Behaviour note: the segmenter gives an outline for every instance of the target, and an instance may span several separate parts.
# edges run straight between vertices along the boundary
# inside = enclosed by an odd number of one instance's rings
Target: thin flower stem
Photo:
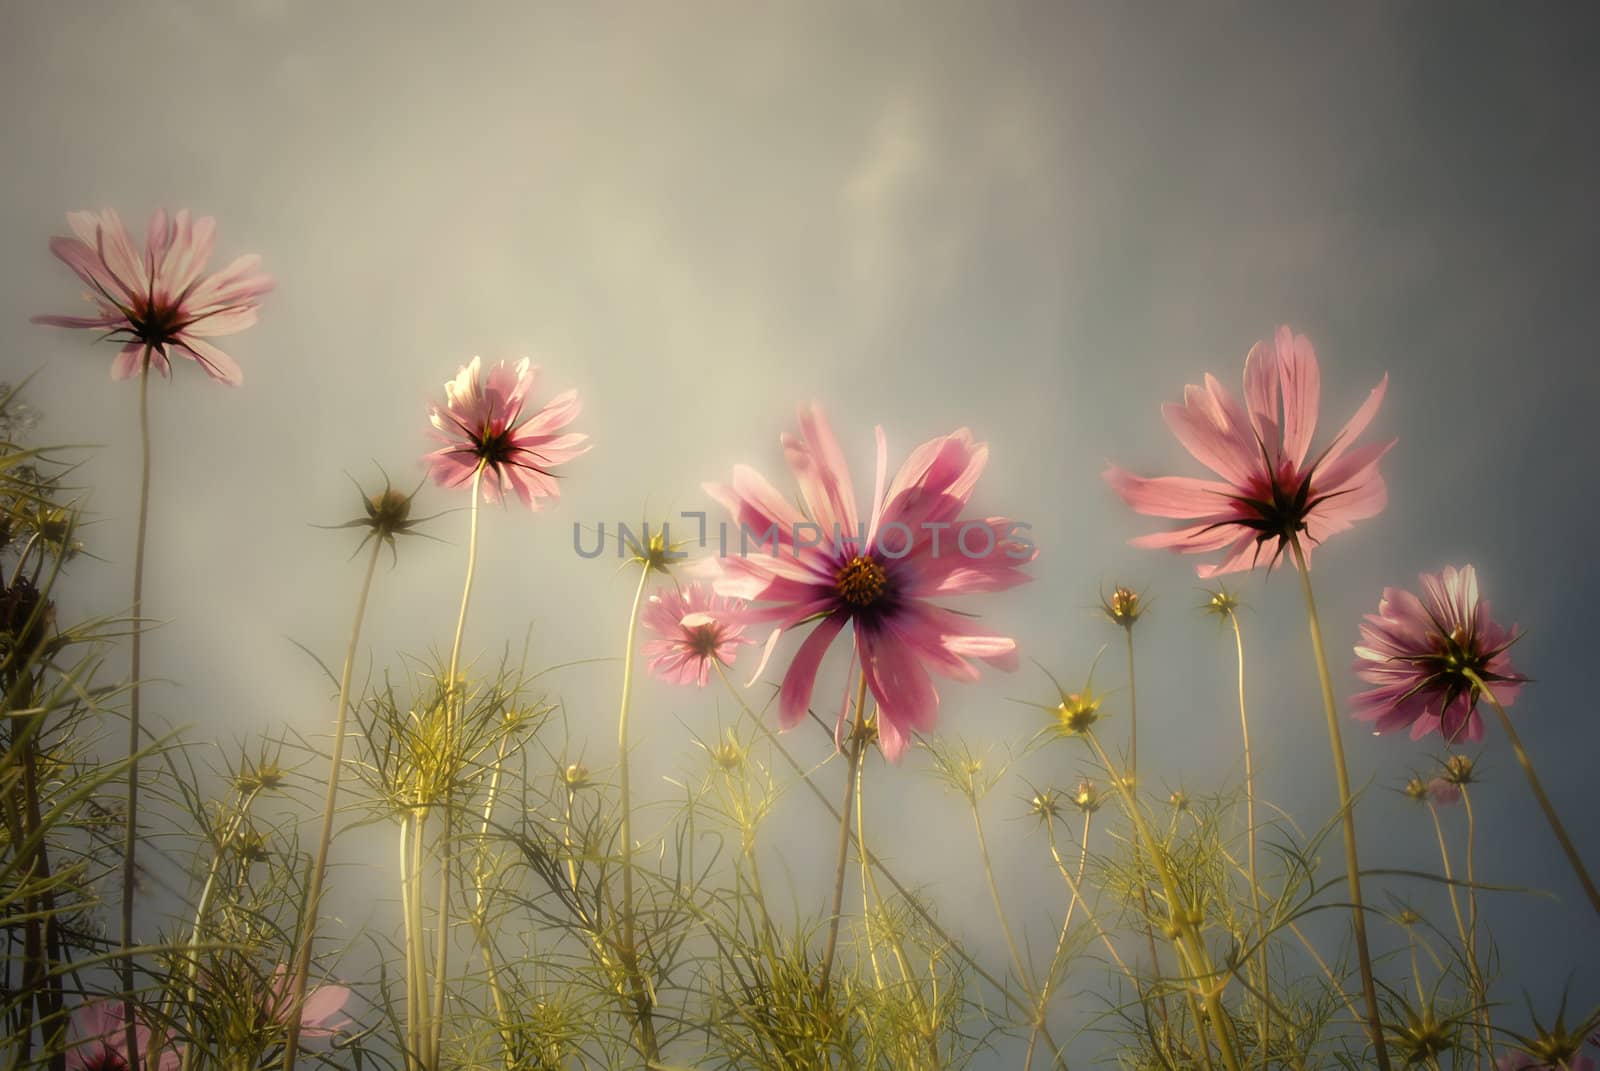
[[[650,1007],[650,999],[640,972],[636,943],[633,871],[633,845],[631,829],[631,793],[629,763],[628,722],[634,659],[636,630],[642,601],[651,570],[647,564],[642,570],[629,618],[623,671],[622,692],[618,723],[621,861],[623,896],[621,915],[622,936],[620,954],[633,993],[636,1032],[641,1054],[647,1062],[656,1061],[659,1056]]]
[[[869,849],[863,849],[857,846],[875,871],[881,875],[937,937],[977,976],[990,986],[1011,1006],[1022,1013],[1029,1010],[1026,1003],[963,947],[949,931],[943,927],[915,894]],[[714,662],[717,673],[741,711],[754,723],[818,802],[824,807],[835,821],[841,821],[840,811],[811,778],[809,773],[789,751],[778,737],[746,702],[720,662]],[[1057,1055],[1055,1062],[1065,1070],[1057,1047],[1047,1028],[1041,1028],[1041,1036]],[[1105,938],[1114,957],[1117,953]]]
[[[1071,894],[1056,947],[1051,959],[1043,984],[1039,988],[1033,1020],[1030,1026],[1029,1042],[1023,1071],[1031,1071],[1033,1053],[1044,1020],[1066,949],[1073,916],[1081,898],[1077,892],[1086,870],[1089,837],[1092,821],[1093,809],[1086,809],[1084,813],[1084,823],[1076,881],[1068,881]]]
[[[447,784],[444,791],[443,821],[440,832],[440,889],[437,910],[437,941],[434,962],[434,985],[431,1015],[432,1031],[428,1038],[428,1067],[437,1069],[440,1062],[449,951],[451,878],[454,860],[453,841],[454,786]],[[446,687],[446,745],[453,754],[460,727],[459,722],[465,703],[465,689],[459,681],[460,654],[476,569],[481,485],[485,465],[481,462],[474,472],[470,490],[471,498],[466,572],[451,652]]]
[[[1135,651],[1132,624],[1124,625],[1126,640],[1130,724],[1129,745],[1129,762],[1126,774],[1131,792],[1138,791],[1137,773],[1137,704]],[[1141,912],[1145,921],[1144,934],[1152,963],[1152,973],[1158,980],[1162,974],[1161,962],[1153,928],[1149,921],[1150,913],[1149,898],[1141,877],[1139,892]],[[1169,1025],[1169,1011],[1164,993],[1158,994],[1155,1002],[1164,1027]],[[1139,843],[1136,838],[1133,845],[1136,872],[1143,872]],[[1143,992],[1139,982],[1135,980],[1135,989],[1143,1002]]]
[[[1436,805],[1429,799],[1426,804],[1435,829],[1450,904],[1468,966],[1469,980],[1473,990],[1474,999],[1481,1008],[1484,998],[1484,986],[1465,919],[1461,910],[1447,843]],[[1475,1046],[1481,1046],[1484,1039],[1480,1036],[1475,1039]],[[1481,1049],[1475,1052],[1475,1058],[1481,1058]]]
[[[1252,906],[1260,942],[1259,972],[1261,993],[1270,994],[1268,939],[1261,902],[1257,862],[1257,831],[1255,813],[1254,774],[1247,711],[1244,649],[1241,630],[1236,611],[1230,609],[1227,615],[1236,639],[1238,701],[1239,705],[1246,792],[1247,857]],[[1260,1035],[1261,1068],[1265,1071],[1270,1052],[1270,1030],[1271,1018],[1263,1004],[1259,1028]]]
[[[1490,704],[1511,744],[1515,755],[1543,812],[1565,855],[1596,913],[1600,916],[1600,893],[1579,855],[1545,790],[1513,724],[1490,687],[1478,674],[1469,668],[1462,671]]]
[[[1160,877],[1167,903],[1173,943],[1182,970],[1185,964],[1194,982],[1204,986],[1201,995],[1224,1064],[1228,1071],[1242,1071],[1221,1001],[1221,984],[1214,984],[1215,973],[1210,965],[1206,947],[1194,921],[1188,917],[1177,882],[1143,814],[1137,799],[1125,778],[1121,777],[1094,733],[1087,730],[1084,735],[1118,790],[1138,837],[1143,840]],[[1198,1034],[1201,1028],[1196,1014],[1195,1028]],[[1209,1049],[1202,1041],[1202,1054]]]
[[[288,1005],[283,1071],[293,1071],[297,1059],[302,1010],[316,932],[334,821],[353,671],[367,604],[383,540],[374,535],[372,550],[360,591],[340,680],[331,753],[329,778],[315,860],[312,867],[306,910],[304,932],[296,955]]]
[[[1081,894],[1081,876],[1075,880],[1060,854],[1055,835],[1053,824],[1047,824],[1046,829],[1050,852],[1058,870],[1070,890],[1072,901],[1082,904],[1085,916],[1104,944],[1109,954],[1123,975],[1137,988],[1137,976],[1130,965],[1121,956],[1109,934],[1099,922],[1087,900]],[[1083,857],[1087,856],[1087,844],[1086,839],[1082,849]]]
[[[407,1033],[404,1060],[407,1071],[416,1066],[419,1049],[417,1034],[419,1015],[417,1004],[417,983],[420,972],[416,942],[413,929],[413,910],[411,882],[411,830],[412,816],[409,811],[401,815],[399,837],[402,911],[405,940],[406,974],[406,1023]]]
[[[1302,584],[1313,650],[1323,698],[1342,816],[1346,866],[1358,963],[1361,975],[1367,1026],[1380,1071],[1390,1071],[1390,1062],[1381,1020],[1368,940],[1354,817],[1354,806],[1333,686],[1308,566],[1297,536],[1291,536],[1290,546]]]
[[[918,1025],[928,1045],[931,1071],[937,1071],[943,1065],[938,1046],[938,1025],[934,1009],[937,1004],[937,968],[930,962],[930,979],[934,988],[933,1006],[925,1006],[919,984],[910,966],[910,961],[897,927],[891,922],[888,927],[889,944],[895,958],[903,983],[907,988]],[[862,864],[864,917],[870,917],[873,905],[884,911],[884,902],[870,867],[866,865],[865,807],[862,797],[864,777],[858,760],[855,780],[857,837],[856,844]],[[873,958],[875,977],[877,972],[876,958],[869,937],[869,953]],[[882,987],[881,979],[876,983]]]
[[[968,797],[985,876],[998,922],[1019,981],[1026,995],[1037,1002],[1038,987],[1030,978],[1007,919],[997,885],[978,806],[977,796],[969,792]]]
[[[121,983],[125,1022],[125,1040],[128,1066],[139,1067],[139,1054],[134,996],[133,921],[136,890],[136,861],[141,707],[142,603],[151,479],[151,446],[148,393],[151,365],[151,353],[148,346],[144,352],[139,381],[139,416],[141,451],[140,494],[137,525],[131,614],[134,624],[130,638],[129,736],[121,901]]]
[[[865,700],[868,679],[863,671],[856,696],[855,721],[850,737],[845,791],[842,809],[829,928],[821,963],[818,990],[820,995],[827,996],[842,914],[842,905],[845,874],[850,844],[850,822],[856,791],[856,783],[866,740],[865,727]]]
[[[1463,783],[1459,786],[1467,819],[1467,834],[1466,861],[1468,886],[1468,955],[1472,962],[1477,965],[1478,908],[1475,861],[1475,817],[1467,785]],[[1493,1028],[1487,992],[1487,979],[1483,977],[1480,969],[1480,984],[1479,1001],[1483,1043],[1485,1051],[1492,1050]]]
[[[243,795],[237,812],[219,834],[197,904],[184,966],[186,1007],[193,1009],[196,998],[196,978],[198,966],[198,948],[202,938],[204,922],[212,903],[221,866],[228,846],[242,829],[260,789],[255,787]],[[159,1066],[161,1045],[152,1045],[145,1059],[150,1071],[155,1071]],[[198,1054],[197,1046],[189,1046],[184,1051],[181,1071],[190,1071]],[[165,1006],[170,1009],[170,996]]]
[[[510,736],[509,730],[501,738],[492,770],[479,833],[479,858],[474,875],[475,897],[473,921],[485,966],[492,1001],[502,1042],[503,1052],[508,1069],[515,1066],[514,1044],[510,1026],[509,1012],[500,982],[494,955],[494,945],[487,926],[486,892],[488,863],[484,858],[484,848],[490,833],[493,813],[502,778],[503,767]]]

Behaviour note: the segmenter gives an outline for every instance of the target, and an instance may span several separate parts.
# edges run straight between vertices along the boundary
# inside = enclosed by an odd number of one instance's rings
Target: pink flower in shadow
[[[73,1026],[77,1038],[66,1054],[67,1071],[130,1071],[128,1057],[124,1008],[121,999],[103,999],[80,1007],[73,1015]],[[159,1071],[177,1071],[181,1062],[181,1052],[169,1047],[161,1051],[158,1061]],[[134,1027],[141,1066],[145,1064],[149,1054],[151,1031],[142,1024]]]
[[[1386,389],[1386,376],[1330,444],[1315,456],[1309,455],[1317,420],[1320,385],[1319,364],[1309,339],[1280,326],[1272,343],[1258,342],[1245,358],[1244,407],[1209,373],[1203,386],[1186,386],[1184,403],[1163,406],[1165,421],[1182,444],[1221,480],[1174,476],[1143,478],[1110,464],[1103,477],[1131,508],[1142,514],[1185,521],[1181,528],[1134,538],[1133,544],[1185,553],[1223,552],[1221,563],[1198,566],[1198,576],[1207,577],[1255,568],[1266,549],[1269,567],[1276,564],[1290,542],[1304,532],[1302,543],[1316,544],[1382,511],[1388,495],[1377,464],[1396,440],[1356,447],[1354,443],[1376,414]]]
[[[37,324],[98,330],[123,343],[110,372],[115,380],[139,376],[147,362],[164,376],[170,374],[169,356],[175,355],[195,360],[214,379],[235,387],[243,377],[237,363],[208,339],[240,332],[255,323],[261,297],[273,288],[273,278],[258,271],[259,256],[240,256],[220,271],[207,275],[205,270],[213,250],[216,225],[210,216],[194,220],[185,209],[170,218],[160,209],[150,218],[144,252],[138,250],[116,212],[107,209],[104,213],[77,212],[67,215],[74,237],[53,237],[50,249],[91,288],[86,296],[98,309],[90,316],[39,315],[32,318]]]

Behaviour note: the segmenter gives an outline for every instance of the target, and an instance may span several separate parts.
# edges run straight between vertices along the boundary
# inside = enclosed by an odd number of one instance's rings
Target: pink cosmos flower
[[[1440,574],[1420,576],[1422,597],[1397,588],[1385,588],[1376,614],[1369,614],[1360,628],[1362,642],[1355,647],[1355,675],[1376,687],[1351,697],[1357,719],[1375,722],[1378,734],[1410,726],[1413,740],[1438,729],[1449,740],[1482,740],[1484,729],[1476,710],[1479,691],[1465,674],[1468,669],[1493,686],[1495,696],[1503,706],[1511,706],[1526,678],[1515,671],[1505,653],[1517,637],[1515,627],[1507,630],[1490,619],[1488,602],[1480,600],[1475,569],[1470,564],[1459,570],[1447,566]]]
[[[846,624],[852,627],[856,657],[879,708],[879,738],[884,755],[894,762],[903,752],[913,730],[927,731],[935,724],[939,701],[928,670],[956,680],[977,680],[973,658],[1010,671],[1017,663],[1015,640],[979,629],[969,617],[933,604],[938,597],[1007,589],[1032,579],[1020,568],[1037,555],[1032,543],[1016,538],[1022,527],[1000,517],[962,519],[961,515],[988,460],[988,449],[965,428],[923,444],[911,453],[885,491],[886,439],[878,427],[876,480],[868,522],[859,519],[851,478],[841,450],[820,408],[800,413],[800,436],[784,435],[781,442],[800,489],[803,508],[793,505],[752,468],[737,466],[730,485],[706,484],[706,491],[729,511],[737,525],[762,545],[734,548],[713,562],[717,593],[763,604],[745,609],[741,620],[775,624],[767,652],[782,632],[814,623],[785,674],[780,691],[780,724],[792,728],[807,712],[822,657]]]
[[[309,987],[301,1011],[301,1036],[308,1038],[333,1036],[350,1024],[350,1020],[340,1014],[350,995],[350,989],[335,984]],[[267,1013],[271,1021],[280,1026],[288,1026],[291,1002],[291,975],[286,966],[280,964],[275,968],[270,984]]]
[[[84,1005],[74,1013],[73,1024],[77,1038],[66,1055],[67,1071],[129,1071],[124,1008],[121,1001],[107,999]],[[182,1054],[168,1047],[159,1057],[159,1071],[178,1071]],[[135,1025],[135,1031],[140,1063],[144,1064],[150,1045],[150,1030],[142,1025]]]
[[[149,223],[144,252],[141,256],[116,212],[107,209],[104,213],[74,212],[66,217],[76,237],[53,237],[50,249],[92,289],[85,297],[99,307],[93,316],[35,315],[33,323],[98,330],[124,343],[110,370],[115,380],[137,377],[147,362],[164,376],[170,375],[169,357],[172,353],[195,360],[214,379],[233,387],[241,383],[241,371],[232,358],[207,339],[240,332],[256,322],[259,299],[274,287],[273,278],[258,271],[259,256],[240,256],[216,274],[204,274],[214,246],[215,220],[207,216],[194,221],[185,209],[169,219],[164,210],[155,211]]]
[[[1396,440],[1351,448],[1378,410],[1386,388],[1386,376],[1329,445],[1307,460],[1316,425],[1320,386],[1319,366],[1309,338],[1280,326],[1272,343],[1258,342],[1247,355],[1244,376],[1245,408],[1209,373],[1204,387],[1186,386],[1184,403],[1162,407],[1168,427],[1195,458],[1221,476],[1220,480],[1179,477],[1142,478],[1111,464],[1103,476],[1128,505],[1140,513],[1188,522],[1178,529],[1137,537],[1132,544],[1189,553],[1224,552],[1221,563],[1198,566],[1198,576],[1207,577],[1255,568],[1265,544],[1271,544],[1270,568],[1301,531],[1312,545],[1382,511],[1387,490],[1376,466]]]
[[[484,471],[482,490],[485,502],[499,502],[509,487],[530,509],[539,510],[539,499],[559,497],[558,481],[549,470],[588,451],[587,434],[555,434],[577,417],[581,408],[575,389],[561,394],[526,417],[524,411],[540,372],[525,359],[513,366],[501,361],[489,370],[487,377],[480,379],[480,358],[474,357],[445,388],[446,404],[430,404],[429,411],[436,438],[447,445],[424,458],[435,482],[446,487],[467,484],[481,466]]]
[[[651,596],[641,615],[641,623],[659,637],[646,643],[643,649],[653,674],[670,683],[682,685],[697,684],[702,687],[708,683],[714,660],[729,667],[736,658],[738,645],[756,642],[743,636],[744,627],[736,621],[743,604],[714,594],[703,584],[696,582],[682,588],[674,588]]]

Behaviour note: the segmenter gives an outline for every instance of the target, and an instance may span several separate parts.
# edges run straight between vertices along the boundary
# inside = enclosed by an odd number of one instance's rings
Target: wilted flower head
[[[681,588],[674,588],[652,595],[641,614],[641,624],[658,637],[644,644],[643,652],[649,659],[649,672],[670,683],[707,685],[714,661],[728,667],[736,659],[738,645],[756,642],[743,636],[744,628],[737,622],[742,603],[713,594],[706,585],[696,582]]]
[[[1385,588],[1376,614],[1368,614],[1360,629],[1362,642],[1355,647],[1355,675],[1376,686],[1351,698],[1356,718],[1376,723],[1376,732],[1385,733],[1409,726],[1413,740],[1437,729],[1450,741],[1483,739],[1483,725],[1476,711],[1479,689],[1472,676],[1494,685],[1495,698],[1510,707],[1526,678],[1513,669],[1505,652],[1517,638],[1515,628],[1505,629],[1490,619],[1488,602],[1480,600],[1475,570],[1469,565],[1459,570],[1448,566],[1439,575],[1421,575],[1421,598],[1403,589]]]
[[[146,363],[167,376],[171,354],[195,359],[214,380],[237,386],[243,377],[235,361],[207,339],[237,333],[255,323],[260,298],[274,286],[272,278],[257,271],[259,256],[240,256],[216,274],[204,274],[214,245],[215,220],[207,216],[193,221],[186,209],[169,218],[163,209],[152,214],[143,255],[138,251],[118,215],[109,209],[102,213],[74,212],[66,217],[75,237],[53,237],[50,249],[92,289],[86,297],[98,307],[98,313],[87,317],[47,315],[33,316],[33,323],[98,330],[124,343],[112,367],[113,379],[129,379],[141,373]]]
[[[562,772],[563,783],[569,792],[575,792],[587,786],[590,781],[590,772],[588,767],[579,761],[568,765]]]
[[[1081,811],[1087,814],[1091,814],[1098,810],[1103,802],[1103,797],[1094,782],[1088,779],[1083,779],[1078,782],[1073,795],[1073,804]]]
[[[1190,804],[1190,800],[1186,793],[1181,789],[1176,789],[1171,792],[1169,796],[1169,803],[1175,810],[1182,811],[1187,810]]]
[[[482,376],[480,358],[474,357],[445,387],[446,403],[429,405],[435,437],[447,445],[424,458],[434,481],[443,486],[460,486],[470,482],[479,469],[483,469],[482,490],[485,502],[499,502],[509,488],[531,509],[539,510],[541,499],[559,497],[558,481],[550,470],[585,453],[589,448],[587,434],[556,434],[579,415],[581,407],[575,389],[564,392],[527,417],[523,415],[540,372],[525,358],[514,366],[500,361]]]
[[[1387,490],[1376,466],[1395,440],[1351,449],[1380,407],[1387,376],[1322,452],[1307,458],[1316,427],[1320,387],[1319,364],[1309,339],[1280,326],[1272,342],[1258,342],[1247,355],[1244,376],[1244,409],[1213,376],[1207,375],[1204,387],[1187,386],[1184,403],[1162,407],[1168,426],[1191,454],[1221,477],[1221,481],[1182,477],[1142,478],[1112,464],[1103,474],[1112,487],[1137,513],[1189,522],[1179,529],[1134,538],[1134,545],[1191,553],[1224,552],[1221,564],[1198,566],[1198,575],[1206,577],[1255,568],[1266,548],[1271,566],[1301,532],[1312,545],[1382,511]]]
[[[1407,781],[1402,790],[1406,797],[1415,802],[1427,802],[1429,798],[1429,786],[1421,777],[1413,776]]]
[[[73,1015],[73,1025],[76,1038],[66,1056],[67,1071],[129,1071],[124,1005],[120,1000],[106,999],[81,1006]],[[141,1064],[146,1060],[150,1050],[151,1032],[143,1024],[136,1024],[135,1037]],[[180,1052],[165,1046],[157,1059],[160,1071],[176,1071],[181,1061]]]
[[[392,553],[396,551],[397,536],[419,534],[412,530],[433,517],[416,518],[411,516],[415,491],[409,494],[394,489],[386,474],[383,491],[370,493],[356,484],[363,515],[330,528],[363,528],[367,530],[356,553],[370,540],[376,539],[388,545]]]
[[[929,672],[969,682],[979,677],[973,659],[1007,670],[1016,668],[1016,641],[977,628],[968,617],[934,604],[934,598],[1007,589],[1031,579],[1021,568],[1036,555],[1032,546],[1016,539],[1017,528],[1003,517],[961,519],[987,461],[989,450],[964,428],[927,442],[913,451],[883,491],[888,451],[882,429],[877,429],[878,476],[868,519],[861,519],[845,457],[819,407],[800,413],[800,434],[781,437],[787,460],[798,483],[804,508],[795,506],[750,467],[737,466],[730,485],[706,484],[707,492],[728,509],[743,533],[755,533],[762,543],[751,552],[713,559],[718,593],[757,602],[741,616],[748,622],[772,622],[775,633],[815,623],[788,667],[780,692],[780,721],[785,728],[797,724],[807,711],[823,656],[846,625],[852,626],[857,661],[879,709],[878,726],[883,754],[893,762],[902,754],[913,732],[932,729],[940,702]]]

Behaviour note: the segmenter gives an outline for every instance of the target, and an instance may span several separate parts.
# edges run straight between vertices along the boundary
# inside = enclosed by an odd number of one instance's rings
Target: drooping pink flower
[[[1203,386],[1186,386],[1184,403],[1163,405],[1163,417],[1180,442],[1221,480],[1174,476],[1143,479],[1111,464],[1104,478],[1131,508],[1143,514],[1188,522],[1178,529],[1137,537],[1132,544],[1189,553],[1223,552],[1221,563],[1200,565],[1196,572],[1204,578],[1254,568],[1267,549],[1269,567],[1276,564],[1291,540],[1304,532],[1303,550],[1382,511],[1388,497],[1377,463],[1396,440],[1352,448],[1379,408],[1387,385],[1386,375],[1336,437],[1320,453],[1308,457],[1316,426],[1320,387],[1320,369],[1310,340],[1281,326],[1272,342],[1258,342],[1247,355],[1244,376],[1245,408],[1209,373]]]
[[[126,1020],[121,1000],[107,999],[83,1005],[73,1015],[73,1025],[76,1038],[66,1055],[67,1071],[130,1071],[126,1037]],[[151,1031],[142,1024],[136,1024],[135,1031],[140,1063],[145,1064],[150,1047]],[[159,1055],[158,1064],[160,1071],[176,1071],[181,1061],[181,1053],[169,1047]]]
[[[500,361],[482,378],[480,358],[474,357],[445,388],[447,402],[430,404],[429,415],[437,439],[447,444],[424,459],[436,484],[456,487],[470,482],[480,466],[483,470],[482,489],[484,501],[499,502],[509,488],[532,510],[540,509],[539,499],[559,497],[559,484],[551,469],[588,451],[588,435],[556,432],[577,417],[582,406],[574,389],[563,393],[529,415],[523,416],[540,371],[525,358],[513,366]]]
[[[1475,569],[1471,565],[1420,576],[1421,598],[1403,589],[1385,588],[1376,614],[1369,614],[1360,628],[1361,643],[1355,646],[1354,673],[1376,687],[1351,697],[1356,718],[1374,723],[1378,734],[1409,727],[1414,740],[1438,729],[1447,740],[1481,740],[1484,730],[1476,708],[1480,693],[1465,671],[1471,671],[1491,686],[1502,706],[1511,706],[1526,679],[1511,666],[1507,651],[1517,637],[1515,627],[1505,629],[1490,618],[1488,602],[1480,599]]]
[[[673,588],[651,596],[641,615],[641,623],[658,637],[643,645],[650,672],[669,683],[683,685],[696,684],[703,687],[708,683],[714,661],[729,667],[736,658],[738,646],[756,642],[743,635],[745,627],[736,620],[742,604],[716,595],[704,584],[696,582],[681,588]]]
[[[747,623],[768,622],[775,626],[767,651],[781,632],[814,623],[787,670],[780,690],[780,721],[788,729],[807,712],[823,655],[846,625],[852,626],[856,657],[879,709],[879,740],[891,762],[901,755],[913,731],[927,731],[935,724],[939,700],[928,671],[958,680],[977,680],[976,659],[1009,671],[1017,664],[1015,640],[979,629],[970,618],[934,604],[936,597],[1005,590],[1032,579],[1020,568],[1037,555],[1031,542],[1017,538],[1022,527],[1000,517],[962,519],[962,513],[987,462],[989,449],[964,428],[923,444],[911,453],[885,491],[887,452],[883,428],[877,428],[876,482],[868,520],[860,520],[848,466],[820,407],[800,413],[800,435],[782,435],[782,446],[800,489],[803,508],[795,506],[752,468],[737,466],[730,485],[706,484],[706,491],[729,511],[740,530],[739,545],[713,561],[717,593],[754,602],[741,616]],[[760,544],[745,547],[747,533]]]
[[[349,988],[338,985],[321,985],[307,988],[300,1016],[302,1038],[331,1037],[350,1024],[350,1020],[340,1014],[350,995]],[[291,1009],[291,982],[292,976],[285,965],[279,964],[274,970],[269,991],[269,1005],[266,1011],[271,1021],[280,1026],[288,1026]]]
[[[204,273],[215,243],[215,220],[207,216],[194,221],[186,209],[169,218],[163,209],[151,215],[143,254],[139,252],[116,212],[108,209],[102,213],[73,212],[67,218],[75,237],[53,237],[50,249],[92,289],[86,296],[99,310],[92,316],[37,315],[34,323],[101,331],[124,344],[110,370],[114,380],[139,376],[147,362],[164,376],[170,375],[170,355],[194,359],[214,379],[234,387],[243,379],[237,363],[208,339],[236,333],[255,323],[261,297],[273,288],[273,278],[258,271],[259,256],[241,255],[217,273]]]

